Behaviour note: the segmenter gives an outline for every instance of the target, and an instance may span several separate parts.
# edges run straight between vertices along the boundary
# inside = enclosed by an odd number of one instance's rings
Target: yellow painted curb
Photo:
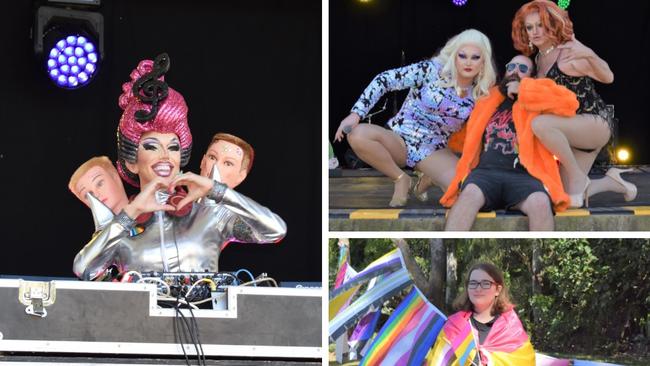
[[[556,213],[556,216],[574,216],[572,217],[579,216],[587,216],[591,215],[588,209],[570,209],[563,212],[560,212]]]
[[[403,209],[365,209],[363,210],[358,210],[351,212],[349,218],[352,219],[399,219],[399,214]]]
[[[650,206],[625,206],[624,209],[628,209],[633,211],[634,215],[645,216],[650,215]]]

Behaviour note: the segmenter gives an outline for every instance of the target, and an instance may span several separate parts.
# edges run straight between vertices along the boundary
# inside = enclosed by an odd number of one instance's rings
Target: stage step
[[[373,170],[337,170],[330,171],[329,186],[329,231],[443,231],[446,211],[438,202],[443,192],[437,188],[430,188],[428,202],[421,202],[411,197],[405,208],[392,209],[387,206],[392,194],[393,185],[390,179]],[[590,197],[590,207],[586,209],[572,209],[557,214],[555,218],[556,230],[561,231],[647,231],[650,227],[650,169],[646,166],[636,166],[634,172],[623,175],[625,179],[637,185],[639,194],[634,201],[625,202],[621,194],[608,192]],[[516,231],[528,229],[527,217],[518,212],[501,210],[478,214],[472,230],[485,231]],[[594,174],[589,177],[596,180],[604,175]]]

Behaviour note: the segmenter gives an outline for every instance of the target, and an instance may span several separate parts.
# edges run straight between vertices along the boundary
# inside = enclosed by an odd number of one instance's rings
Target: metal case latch
[[[55,281],[47,282],[40,282],[19,280],[19,293],[18,295],[20,303],[27,306],[25,310],[27,314],[39,317],[47,317],[47,310],[44,308],[51,305],[55,302],[56,296]]]

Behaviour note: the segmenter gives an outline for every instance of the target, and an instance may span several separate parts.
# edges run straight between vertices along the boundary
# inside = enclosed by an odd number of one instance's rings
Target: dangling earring
[[[533,47],[532,41],[529,40],[528,44],[528,48],[529,47],[531,51],[534,50],[534,45]]]

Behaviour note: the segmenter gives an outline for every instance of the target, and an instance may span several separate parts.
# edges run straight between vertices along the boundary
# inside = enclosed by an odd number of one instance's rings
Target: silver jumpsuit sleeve
[[[267,208],[259,204],[253,200],[229,188],[225,185],[215,181],[214,187],[208,195],[208,198],[224,206],[233,213],[227,226],[232,236],[233,241],[255,243],[273,243],[282,240],[286,234],[287,229],[286,224],[280,217]]]
[[[129,231],[135,223],[122,211],[107,225],[96,233],[87,245],[86,244],[76,256],[73,263],[73,271],[76,276],[84,280],[93,280],[103,273],[110,266],[117,263],[118,257],[118,250],[122,241],[129,237]]]

